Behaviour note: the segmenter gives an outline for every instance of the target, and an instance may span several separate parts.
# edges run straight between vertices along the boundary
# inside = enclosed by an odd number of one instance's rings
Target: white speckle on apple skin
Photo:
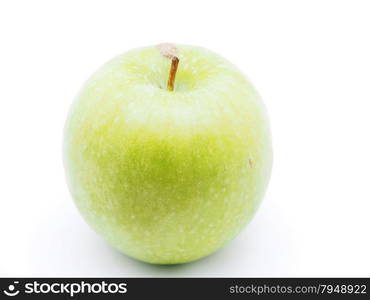
[[[213,253],[236,235],[252,217],[262,198],[270,175],[272,156],[269,126],[264,107],[258,95],[250,83],[234,66],[218,55],[206,49],[191,46],[177,45],[180,60],[173,92],[166,91],[166,85],[170,62],[161,55],[155,46],[133,50],[110,61],[93,75],[79,94],[72,107],[65,126],[64,147],[64,164],[71,193],[80,212],[87,222],[113,246],[124,253],[142,261],[159,264],[173,264],[189,262]]]

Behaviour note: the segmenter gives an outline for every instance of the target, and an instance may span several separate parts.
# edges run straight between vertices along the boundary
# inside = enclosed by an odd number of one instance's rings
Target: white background
[[[235,276],[370,276],[370,133],[370,1],[296,1],[245,1],[191,1],[140,1],[14,1],[0,1],[0,276]],[[80,87],[90,74],[111,57],[129,49],[161,42],[174,42],[204,46],[219,53],[233,62],[248,75],[263,97],[271,118],[274,149],[274,165],[271,182],[262,206],[249,226],[230,244],[215,254],[194,263],[176,266],[156,266],[135,261],[114,251],[86,225],[77,212],[66,187],[61,158],[62,131],[69,106]]]

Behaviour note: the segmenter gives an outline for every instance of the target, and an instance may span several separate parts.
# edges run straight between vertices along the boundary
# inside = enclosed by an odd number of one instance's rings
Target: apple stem
[[[174,89],[174,84],[177,70],[179,62],[178,54],[178,50],[176,46],[176,45],[169,43],[163,43],[158,45],[157,46],[157,47],[160,52],[160,54],[167,58],[171,59],[171,66],[167,83],[167,90],[169,91],[173,91]]]
[[[171,66],[169,74],[169,76],[167,84],[167,90],[169,91],[173,91],[174,89],[174,84],[176,75],[179,62],[179,58],[177,56],[173,56],[171,59]]]

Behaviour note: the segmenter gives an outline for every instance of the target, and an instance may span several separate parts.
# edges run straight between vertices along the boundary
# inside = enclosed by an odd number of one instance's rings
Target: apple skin
[[[220,56],[203,48],[181,45],[177,45],[180,61],[173,93],[166,90],[170,61],[161,55],[155,46],[136,49],[115,58],[106,64],[89,79],[72,105],[65,127],[64,142],[64,163],[69,189],[80,212],[89,225],[114,247],[127,255],[145,262],[159,264],[175,264],[193,261],[213,253],[237,235],[254,214],[262,198],[270,177],[272,153],[269,125],[264,106],[252,85],[237,68]]]

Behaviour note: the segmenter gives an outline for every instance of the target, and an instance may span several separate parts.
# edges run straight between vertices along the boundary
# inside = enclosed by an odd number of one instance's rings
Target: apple
[[[129,256],[145,262],[157,264],[175,264],[193,261],[213,253],[237,235],[254,214],[262,198],[270,176],[272,160],[272,151],[268,118],[263,104],[253,86],[237,68],[220,56],[204,48],[182,45],[163,44],[133,50],[117,57],[107,63],[90,78],[80,92],[73,104],[66,122],[64,137],[64,163],[68,185],[77,207],[88,224],[114,247]]]

